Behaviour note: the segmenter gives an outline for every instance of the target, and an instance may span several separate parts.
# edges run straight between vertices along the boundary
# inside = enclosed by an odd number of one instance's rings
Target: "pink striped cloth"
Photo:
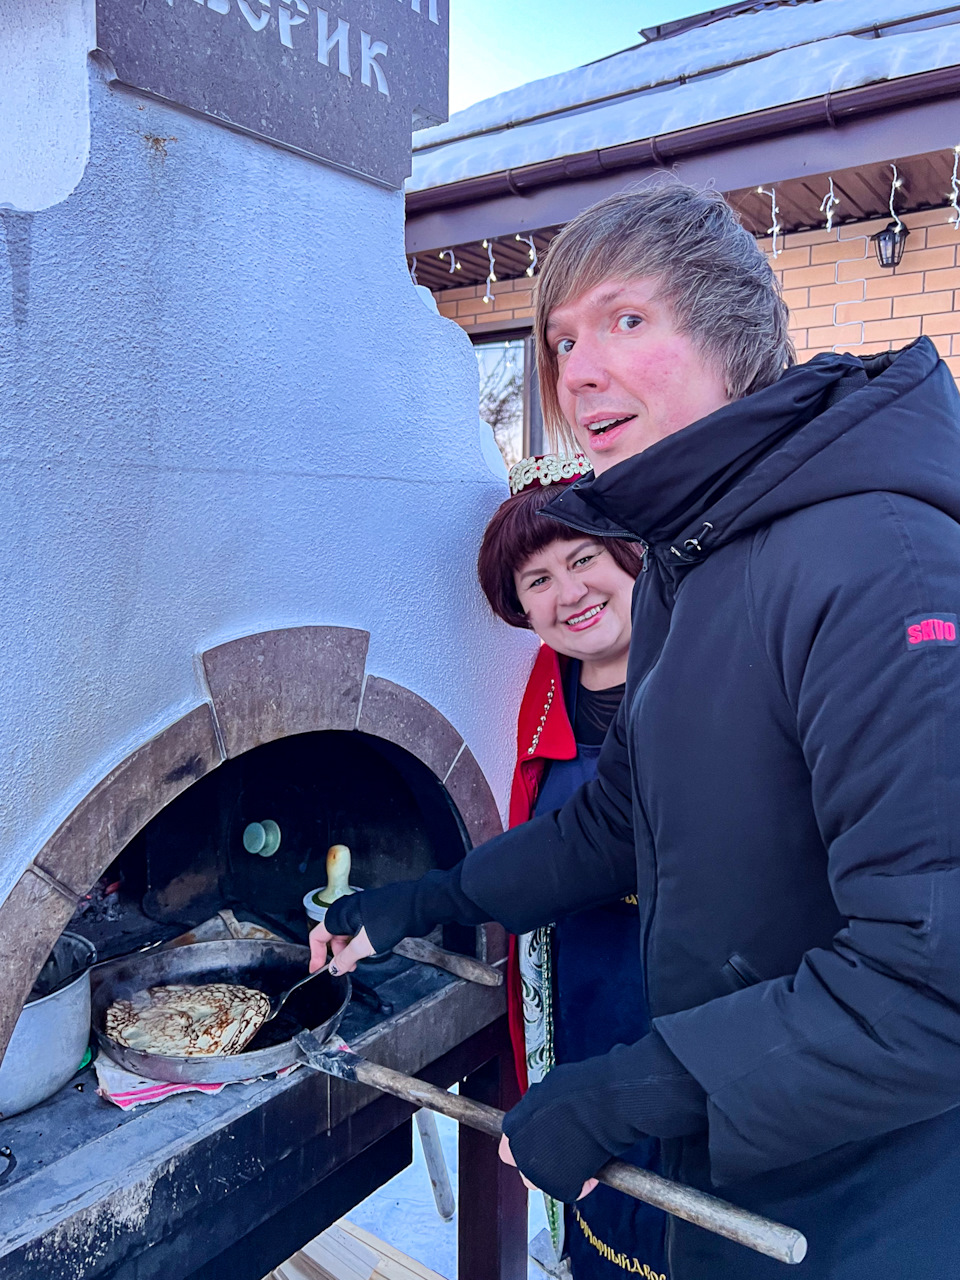
[[[156,1102],[178,1093],[193,1091],[208,1093],[218,1093],[228,1085],[222,1083],[196,1084],[163,1082],[141,1078],[119,1066],[101,1053],[96,1060],[95,1067],[98,1084],[97,1092],[100,1097],[126,1111],[146,1103]],[[296,1063],[277,1072],[278,1076],[286,1075],[300,1064]],[[250,1083],[246,1080],[234,1083]]]

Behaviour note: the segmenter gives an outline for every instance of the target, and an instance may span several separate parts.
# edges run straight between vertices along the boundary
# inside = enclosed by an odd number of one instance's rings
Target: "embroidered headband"
[[[583,455],[548,455],[525,458],[510,468],[508,480],[511,494],[515,495],[534,485],[542,487],[555,483],[567,483],[589,472],[592,467]]]

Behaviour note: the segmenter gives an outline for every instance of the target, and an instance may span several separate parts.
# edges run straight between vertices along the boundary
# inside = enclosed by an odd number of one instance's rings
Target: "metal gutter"
[[[831,93],[742,116],[734,117],[650,138],[561,157],[406,194],[407,217],[505,196],[520,196],[539,188],[588,178],[618,170],[648,166],[664,167],[672,160],[725,146],[824,125],[834,128],[855,118],[960,93],[960,64],[909,76]]]

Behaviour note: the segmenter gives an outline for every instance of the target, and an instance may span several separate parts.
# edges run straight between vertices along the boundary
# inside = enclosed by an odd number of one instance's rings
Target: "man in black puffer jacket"
[[[549,504],[549,514],[578,530],[643,540],[648,570],[638,579],[626,697],[601,755],[599,776],[564,807],[473,850],[455,870],[338,902],[313,940],[318,960],[333,935],[341,969],[369,950],[447,920],[496,919],[517,933],[630,891],[638,893],[652,1033],[601,1057],[555,1069],[509,1114],[505,1128],[516,1164],[534,1184],[569,1202],[603,1163],[649,1133],[663,1139],[664,1173],[801,1229],[809,1237],[808,1280],[934,1280],[952,1274],[960,1198],[960,396],[929,340],[871,358],[828,354],[784,371],[780,303],[732,308],[726,337],[698,324],[694,308],[710,308],[702,278],[688,288],[656,254],[660,242],[683,263],[694,221],[719,275],[762,281],[765,264],[718,197],[675,184],[608,200],[570,225],[555,245],[540,290],[541,379],[548,416],[561,415],[596,469]],[[668,1245],[671,1280],[760,1280],[780,1274],[780,1265],[671,1218]],[[617,226],[648,247],[643,269],[626,270]],[[611,262],[583,251],[599,227],[620,246]],[[590,866],[593,897],[584,899],[584,866]]]

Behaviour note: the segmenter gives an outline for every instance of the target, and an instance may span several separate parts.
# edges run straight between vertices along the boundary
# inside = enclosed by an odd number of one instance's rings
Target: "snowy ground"
[[[348,1214],[351,1221],[436,1271],[447,1280],[456,1280],[457,1218],[445,1223],[437,1212],[418,1136],[414,1126],[414,1159],[411,1165]],[[437,1115],[437,1123],[453,1186],[456,1190],[457,1150],[457,1125],[453,1120]],[[533,1193],[530,1197],[529,1237],[535,1236],[547,1224],[540,1194]],[[529,1266],[529,1280],[544,1280],[544,1272],[531,1262]]]

